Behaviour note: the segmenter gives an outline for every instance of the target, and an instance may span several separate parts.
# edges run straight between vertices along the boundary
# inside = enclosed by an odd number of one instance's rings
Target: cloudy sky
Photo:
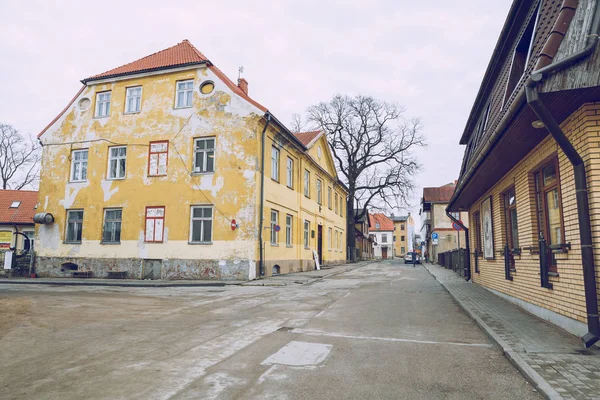
[[[237,68],[243,64],[251,96],[267,107],[282,121],[290,123],[292,113],[303,113],[309,105],[330,99],[336,93],[370,95],[405,106],[407,117],[421,117],[429,146],[417,154],[424,168],[418,177],[419,186],[438,186],[457,179],[463,152],[458,141],[512,0],[440,0],[418,1],[399,0],[315,1],[201,1],[66,1],[62,2],[1,0],[0,8],[0,122],[12,124],[23,133],[35,135],[62,110],[79,88],[81,79],[131,61],[188,39],[215,64],[233,79],[237,78]],[[413,197],[413,214],[417,214],[421,189]]]

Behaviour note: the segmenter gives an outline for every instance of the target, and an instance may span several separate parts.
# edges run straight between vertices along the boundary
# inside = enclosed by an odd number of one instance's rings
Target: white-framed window
[[[339,242],[338,247],[338,248],[341,252],[343,249],[343,233],[344,232],[340,231],[338,237]]]
[[[198,172],[202,173],[207,172],[214,172],[215,144],[215,137],[209,138],[199,138],[194,141],[195,145],[194,154],[194,172]]]
[[[168,153],[168,149],[169,141],[157,141],[155,142],[150,142],[149,151],[148,174],[149,176],[153,176],[166,175],[167,173]]]
[[[331,250],[332,248],[332,228],[328,228],[328,250]],[[337,240],[337,235],[336,237]],[[337,234],[337,230],[336,233]]]
[[[270,227],[271,225],[271,230],[270,241],[272,245],[274,245],[278,243],[278,233],[276,229],[276,226],[278,226],[278,216],[279,214],[277,210],[272,209],[271,212],[271,222]]]
[[[377,222],[375,225],[376,229],[380,229],[380,223]]]
[[[176,81],[176,108],[186,108],[192,106],[193,90],[194,80],[186,80],[184,81]]]
[[[29,249],[33,249],[34,248],[35,236],[35,232],[33,231],[23,231],[24,234],[28,237],[29,243]],[[27,247],[26,240],[27,239],[23,238],[24,242],[23,243],[23,248],[25,248]]]
[[[382,243],[387,243],[387,234],[382,234]]]
[[[338,195],[339,194],[335,193],[335,201],[334,203],[335,213],[338,214]]]
[[[191,206],[190,223],[190,243],[212,243],[213,216],[213,206]]]
[[[342,216],[343,216],[343,205],[344,197],[341,195],[340,194],[339,201],[339,215]]]
[[[450,215],[451,213],[452,217],[456,219],[456,220],[460,220],[460,212],[451,212]]]
[[[328,199],[328,207],[331,211],[332,207],[332,188],[328,186],[328,195],[327,193]]]
[[[145,220],[145,242],[162,242],[163,240],[164,227],[165,213],[165,206],[158,206],[156,207],[146,207]]]
[[[84,149],[82,150],[73,150],[71,153],[71,182],[79,182],[86,181],[87,177],[88,155],[88,149]]]
[[[124,179],[126,170],[126,146],[116,146],[112,147],[109,147],[108,179]]]
[[[125,113],[135,113],[140,112],[141,108],[142,86],[136,86],[134,87],[130,87],[126,88],[126,94]]]
[[[111,91],[107,91],[105,92],[101,92],[96,94],[96,110],[95,117],[99,118],[104,117],[108,117],[110,112]]]
[[[272,148],[271,159],[271,178],[276,181],[279,182],[279,166],[280,150],[277,148],[273,146]]]
[[[320,206],[322,203],[322,181],[319,179],[318,178],[316,182],[317,198],[317,202]]]
[[[310,197],[310,172],[307,170],[305,170],[304,173],[304,194],[306,197]]]
[[[335,237],[334,246],[337,251],[339,248],[338,243],[339,243],[338,241],[339,233],[336,229],[335,232]]]
[[[104,209],[104,220],[102,242],[105,243],[120,243],[121,235],[122,213],[122,209]]]
[[[292,188],[293,188],[293,167],[294,163],[292,158],[288,157],[287,159],[286,176],[286,183],[287,187]]]
[[[67,220],[65,242],[68,243],[82,243],[82,236],[83,216],[84,210],[67,210]]]
[[[293,221],[293,216],[287,213],[286,218],[286,245],[291,247],[292,243]]]
[[[309,248],[310,230],[310,222],[306,220],[304,222],[304,247],[308,249]]]

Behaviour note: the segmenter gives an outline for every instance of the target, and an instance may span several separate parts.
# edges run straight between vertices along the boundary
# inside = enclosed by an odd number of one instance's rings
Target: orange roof
[[[322,134],[322,130],[314,130],[316,131],[302,132],[294,133],[294,136],[306,147],[313,142],[316,138]]]
[[[377,213],[373,214],[369,214],[370,227],[369,231],[394,231],[394,225],[391,219],[381,213]],[[381,226],[378,228],[376,227],[377,222]]]
[[[431,202],[442,203],[449,202],[453,195],[456,187],[453,183],[439,187],[428,187],[423,189],[423,202]]]
[[[82,81],[84,83],[94,80],[113,77],[135,73],[148,72],[150,71],[181,66],[200,64],[208,62],[208,59],[199,51],[186,39],[176,45],[152,54],[132,62],[104,72],[87,78]]]
[[[34,224],[33,217],[36,212],[35,207],[38,201],[38,191],[14,190],[0,190],[0,223],[7,224]],[[15,203],[16,207],[10,207]]]

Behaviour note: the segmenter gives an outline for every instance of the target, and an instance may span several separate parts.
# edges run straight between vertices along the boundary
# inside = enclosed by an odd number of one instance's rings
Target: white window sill
[[[204,171],[206,172],[198,171],[194,171],[190,174],[193,175],[205,175],[214,174],[214,171]]]
[[[269,244],[273,247],[279,247],[279,244],[275,243],[271,243]]]
[[[120,240],[119,242],[107,242],[101,241],[100,244],[103,245],[119,245],[121,244]]]
[[[78,180],[74,181],[72,180],[67,182],[70,184],[85,183],[89,181],[85,180]]]
[[[175,110],[186,109],[194,107],[192,106],[194,105],[190,105],[188,106],[174,107]]]
[[[125,177],[119,177],[117,178],[106,178],[107,181],[113,181],[124,180],[127,178]]]
[[[80,241],[63,241],[63,244],[75,245],[79,245],[83,243]]]
[[[168,175],[166,174],[150,174],[148,175],[146,176],[151,178],[154,177],[164,177]]]
[[[211,240],[211,242],[196,242],[190,241],[189,240],[188,245],[211,245],[213,244]]]
[[[125,115],[140,114],[141,112],[141,110],[137,111],[124,112],[124,116]]]
[[[287,248],[293,248],[293,245],[287,244],[289,245],[286,245]]]
[[[96,120],[103,119],[109,118],[109,115],[105,115],[107,116],[94,116],[93,119],[98,119]]]

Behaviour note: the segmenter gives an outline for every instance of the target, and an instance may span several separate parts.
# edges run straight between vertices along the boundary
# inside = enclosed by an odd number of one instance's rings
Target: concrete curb
[[[116,279],[115,282],[95,282],[91,280],[73,281],[46,281],[33,279],[21,280],[0,280],[0,284],[25,285],[36,285],[59,286],[94,286],[117,287],[150,287],[154,288],[171,287],[222,287],[230,285],[241,285],[246,282],[212,282],[208,281],[204,282],[176,283],[177,282],[167,283],[147,281],[133,282],[120,282]]]
[[[441,281],[432,273],[426,265],[423,266],[449,294],[453,299],[468,316],[473,319],[480,328],[486,333],[488,337],[500,347],[504,355],[535,388],[548,400],[559,400],[564,399],[560,394],[521,357],[484,321],[477,315],[466,305]]]

